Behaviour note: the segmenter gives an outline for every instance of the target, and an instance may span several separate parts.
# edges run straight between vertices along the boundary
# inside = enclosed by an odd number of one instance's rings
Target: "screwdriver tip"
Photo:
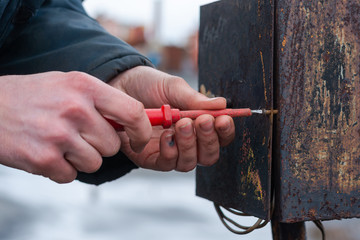
[[[264,109],[260,110],[251,110],[251,113],[256,114],[261,114],[265,115],[276,114],[278,113],[278,110],[267,110]]]
[[[264,114],[264,110],[251,110],[251,113],[254,114]]]

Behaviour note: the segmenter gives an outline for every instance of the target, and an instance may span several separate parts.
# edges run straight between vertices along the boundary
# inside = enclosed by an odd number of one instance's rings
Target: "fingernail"
[[[209,121],[203,122],[199,124],[202,131],[207,132],[211,132],[213,129],[213,123],[212,119],[207,120]]]
[[[220,129],[221,131],[226,132],[228,129],[229,131],[230,125],[230,121],[229,120],[225,123],[227,124],[222,125],[224,126],[219,127],[219,131]]]
[[[174,137],[174,133],[171,133],[165,136],[165,140],[170,147],[174,146],[175,144]]]
[[[211,98],[208,98],[207,101],[214,101],[220,98],[221,97],[215,97]]]
[[[180,127],[180,131],[184,136],[188,136],[192,135],[193,131],[193,128],[191,123],[189,122],[181,126]]]

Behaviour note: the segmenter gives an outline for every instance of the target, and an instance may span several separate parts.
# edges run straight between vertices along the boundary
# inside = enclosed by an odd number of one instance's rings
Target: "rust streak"
[[[263,80],[264,88],[264,92],[265,102],[268,102],[267,97],[267,91],[266,80],[265,69],[263,57],[262,51],[260,51],[260,54],[262,66]]]

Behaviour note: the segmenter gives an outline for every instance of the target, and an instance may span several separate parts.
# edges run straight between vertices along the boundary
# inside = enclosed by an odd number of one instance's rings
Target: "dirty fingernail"
[[[181,126],[180,127],[180,131],[184,136],[188,136],[192,135],[193,131],[193,128],[191,123],[187,123]]]
[[[166,134],[165,139],[166,143],[171,147],[175,145],[174,137],[174,133],[171,133],[167,135]]]

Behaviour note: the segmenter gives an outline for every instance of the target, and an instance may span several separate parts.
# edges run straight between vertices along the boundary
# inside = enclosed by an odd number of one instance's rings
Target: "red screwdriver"
[[[191,110],[181,111],[178,109],[173,109],[168,105],[164,105],[159,109],[145,109],[147,115],[149,119],[152,126],[163,126],[163,128],[168,128],[182,118],[187,118],[196,119],[199,115],[207,114],[211,115],[215,117],[223,115],[227,115],[233,117],[247,117],[252,115],[253,113],[258,114],[266,114],[277,113],[276,109],[272,111],[270,110],[251,110],[250,108],[234,109],[212,110]],[[124,127],[112,120],[108,119],[106,120],[113,126],[116,131],[124,131]]]

